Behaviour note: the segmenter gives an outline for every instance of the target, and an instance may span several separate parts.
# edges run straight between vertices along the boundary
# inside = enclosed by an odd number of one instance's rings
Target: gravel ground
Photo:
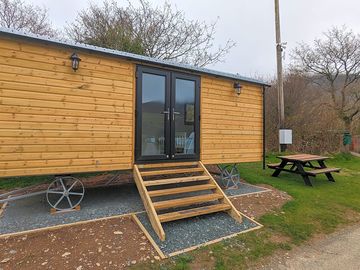
[[[236,189],[228,189],[224,190],[225,194],[230,197],[235,196],[247,194],[270,191],[269,189],[263,187],[251,185],[246,183],[241,182],[238,186],[238,188]]]
[[[254,194],[247,194],[243,196],[232,197],[231,200],[234,206],[240,211],[251,218],[254,219],[258,218],[267,213],[271,213],[273,211],[280,208],[286,203],[293,198],[285,192],[275,189],[269,186],[267,192],[263,192]]]
[[[81,210],[63,214],[49,215],[49,206],[44,195],[35,196],[25,199],[10,202],[5,209],[3,216],[0,219],[0,234],[17,232],[27,230],[87,220],[142,211],[145,211],[142,202],[135,185],[118,186],[99,188],[90,188],[86,190],[85,197],[81,204]],[[239,189],[229,189],[224,192],[229,196],[233,196],[253,193],[267,190],[266,188],[253,186],[242,182]]]
[[[3,234],[57,225],[71,223],[79,221],[88,220],[110,216],[125,214],[144,210],[143,205],[135,185],[127,185],[118,187],[104,188],[88,189],[81,204],[81,210],[62,214],[50,215],[48,205],[44,195],[41,195],[21,200],[10,202],[5,209],[3,216],[0,220],[0,233]]]
[[[166,235],[166,240],[161,242],[153,230],[151,225],[145,213],[136,214],[144,226],[148,231],[163,252],[168,255],[177,251],[195,246],[220,238],[225,237],[232,234],[241,232],[258,226],[259,225],[244,217],[241,224],[236,221],[229,215],[223,212],[221,212],[214,214],[201,216],[193,218],[165,223],[162,224]]]
[[[138,226],[128,217],[123,217],[107,220],[97,221],[85,224],[80,224],[65,228],[60,228],[50,231],[43,231],[0,239],[0,269],[7,270],[24,270],[60,269],[64,270],[111,269],[124,269],[131,265],[143,262],[155,261],[160,259],[157,253]]]

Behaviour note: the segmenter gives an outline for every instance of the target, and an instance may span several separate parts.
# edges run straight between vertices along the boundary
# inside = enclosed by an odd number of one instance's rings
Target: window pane
[[[195,82],[190,80],[176,79],[175,88],[175,115],[174,113],[175,121],[175,154],[194,154],[195,140],[195,123],[194,119],[195,111]]]
[[[165,76],[143,73],[142,76],[142,147],[141,151],[143,156],[164,154],[165,152],[164,122],[165,120],[163,112],[165,107],[165,96],[166,80]]]

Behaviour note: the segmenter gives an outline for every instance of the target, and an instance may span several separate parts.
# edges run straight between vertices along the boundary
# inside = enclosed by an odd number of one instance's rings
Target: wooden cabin
[[[136,182],[154,228],[162,240],[166,236],[161,229],[161,222],[175,219],[169,215],[162,219],[157,213],[144,177],[163,173],[166,166],[173,167],[171,174],[180,173],[199,172],[201,182],[209,175],[203,165],[262,161],[264,154],[264,91],[266,84],[260,81],[232,74],[165,61],[128,53],[87,45],[64,42],[5,29],[0,29],[0,177],[39,175],[122,170],[134,170]],[[217,185],[214,198],[231,206],[218,209],[229,211],[235,217],[241,219]],[[184,177],[170,178],[169,183],[190,182],[189,177]],[[82,60],[77,63],[76,55]],[[194,216],[188,213],[185,217]]]

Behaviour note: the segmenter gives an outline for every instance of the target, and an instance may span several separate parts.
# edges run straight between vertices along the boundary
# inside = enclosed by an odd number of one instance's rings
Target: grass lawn
[[[245,269],[254,262],[269,255],[278,250],[287,250],[308,240],[315,234],[327,234],[332,232],[338,227],[360,221],[360,158],[344,154],[340,154],[327,161],[328,167],[339,167],[343,169],[340,174],[334,174],[336,183],[329,182],[324,175],[320,175],[313,179],[314,187],[305,186],[301,176],[282,172],[278,178],[271,177],[272,170],[261,170],[261,163],[247,163],[238,165],[243,179],[253,184],[268,184],[291,195],[293,200],[284,205],[282,209],[274,213],[263,216],[259,221],[265,226],[263,229],[242,235],[168,260],[157,264],[136,266],[137,269],[186,269],[199,268],[199,266],[210,266],[216,269]],[[268,157],[268,162],[276,162],[275,155]],[[274,235],[286,240],[280,242],[275,240]]]

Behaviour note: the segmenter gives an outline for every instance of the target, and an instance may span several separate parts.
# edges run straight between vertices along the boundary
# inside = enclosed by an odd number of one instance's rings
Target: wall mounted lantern
[[[235,82],[234,85],[235,93],[239,96],[241,93],[242,86],[241,85],[239,82]]]
[[[81,60],[77,54],[75,53],[73,53],[70,57],[70,58],[72,62],[72,68],[74,71],[78,70],[79,66],[79,64]]]

